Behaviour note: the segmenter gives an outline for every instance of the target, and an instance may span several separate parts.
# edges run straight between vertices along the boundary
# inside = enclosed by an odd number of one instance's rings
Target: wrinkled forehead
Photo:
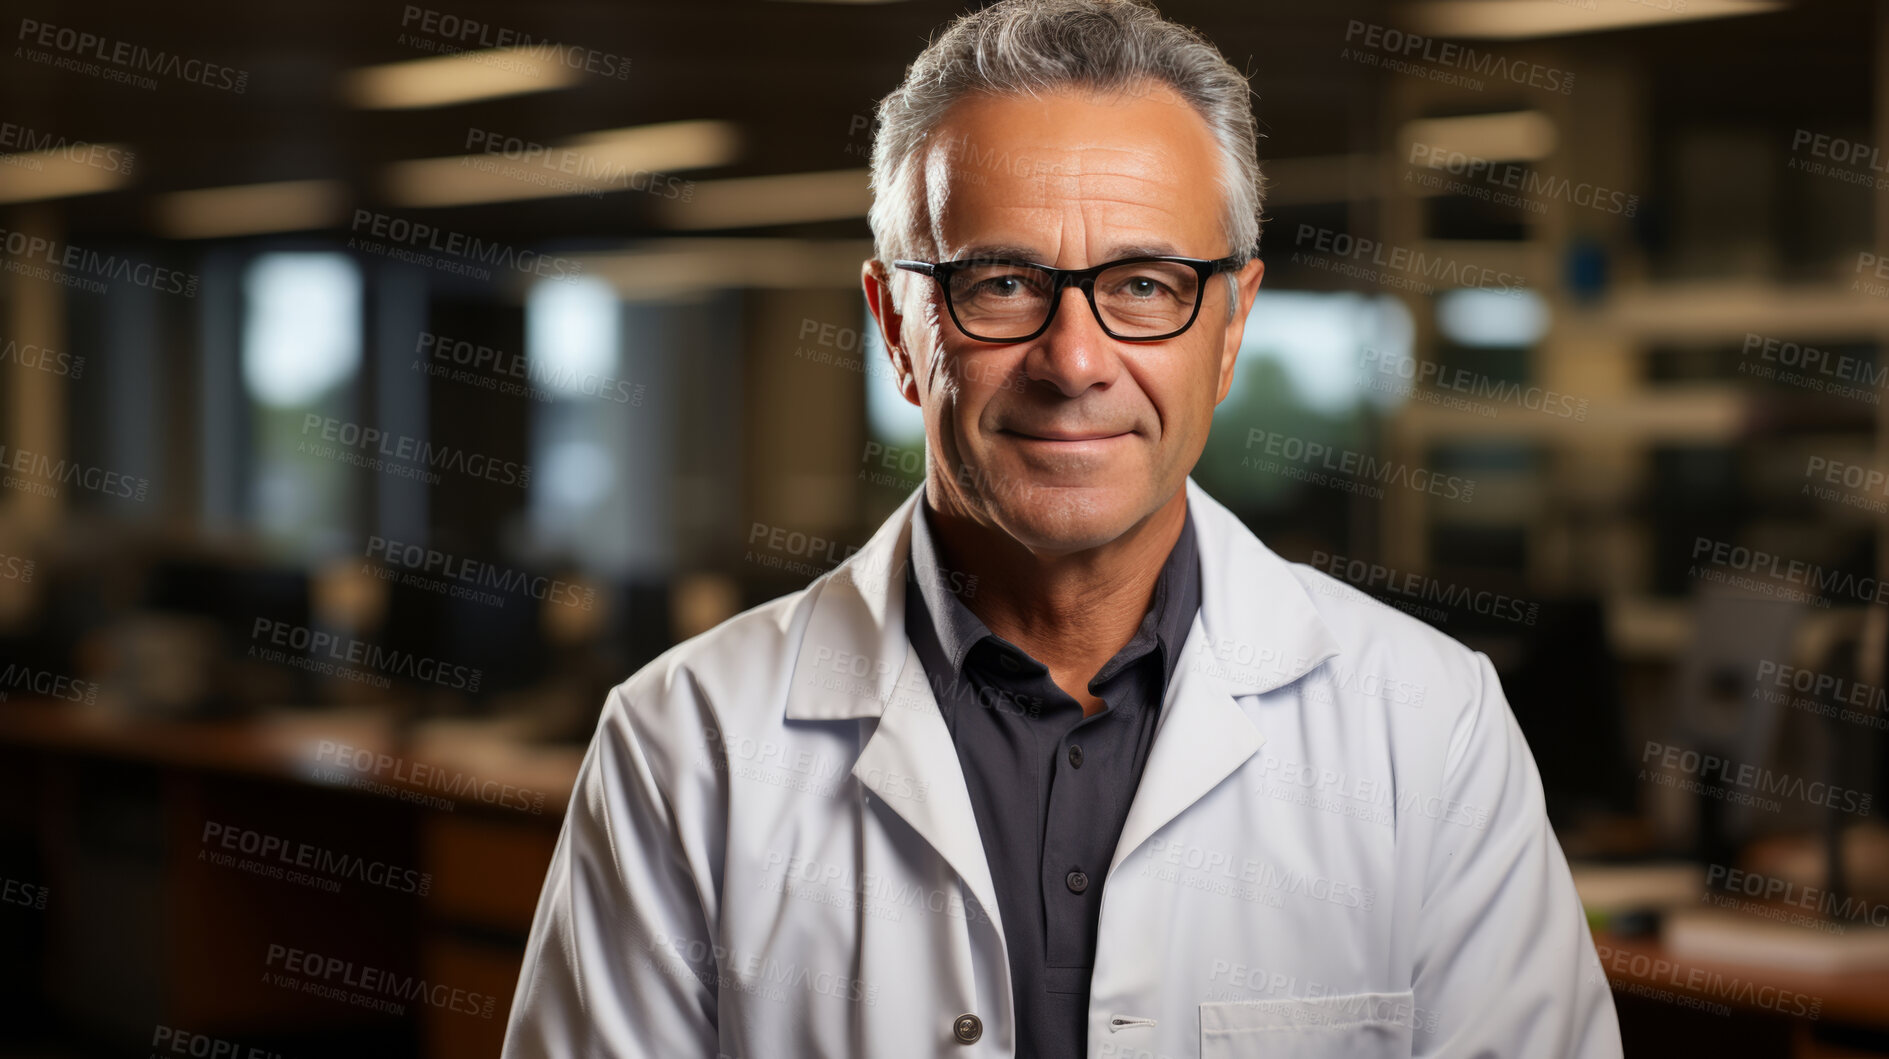
[[[1166,85],[1146,84],[1133,91],[1102,94],[1074,88],[1030,96],[975,94],[954,104],[928,140],[918,162],[932,248],[940,260],[999,250],[1069,268],[1124,255],[1120,249],[1218,258],[1227,252],[1219,152],[1206,121],[1182,98]]]

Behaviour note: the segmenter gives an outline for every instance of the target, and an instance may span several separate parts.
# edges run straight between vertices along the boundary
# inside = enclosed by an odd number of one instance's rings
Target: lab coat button
[[[954,1026],[954,1035],[960,1043],[969,1044],[974,1043],[981,1038],[982,1027],[980,1018],[974,1014],[966,1013],[958,1017]]]

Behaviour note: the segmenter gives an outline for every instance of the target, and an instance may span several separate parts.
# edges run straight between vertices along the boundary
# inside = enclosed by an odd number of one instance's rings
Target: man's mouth
[[[1028,440],[1054,442],[1072,442],[1097,441],[1126,436],[1133,431],[1097,430],[1059,430],[1029,431],[1006,429],[1002,433]]]

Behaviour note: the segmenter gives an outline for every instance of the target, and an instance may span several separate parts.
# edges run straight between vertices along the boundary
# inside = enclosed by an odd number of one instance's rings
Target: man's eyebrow
[[[1008,245],[988,244],[980,244],[963,248],[956,256],[955,260],[986,259],[1007,259],[1043,263],[1043,255],[1035,248]]]
[[[1146,244],[1132,244],[1111,246],[1103,260],[1113,260],[1129,257],[1158,256],[1178,256],[1177,250],[1170,244],[1163,242],[1157,242]]]
[[[1041,263],[1046,263],[1045,256],[1035,248],[1010,245],[988,244],[979,244],[963,248],[958,254],[956,260],[979,259],[1007,259]],[[1178,252],[1173,245],[1165,242],[1154,242],[1143,244],[1118,244],[1109,248],[1100,261],[1110,261],[1132,257],[1159,256],[1177,256]]]

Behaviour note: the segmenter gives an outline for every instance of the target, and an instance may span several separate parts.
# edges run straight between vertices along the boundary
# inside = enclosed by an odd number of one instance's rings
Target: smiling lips
[[[1131,431],[1050,431],[1035,433],[1007,429],[1005,432],[1027,440],[1057,442],[1079,442],[1104,440],[1125,435]]]

